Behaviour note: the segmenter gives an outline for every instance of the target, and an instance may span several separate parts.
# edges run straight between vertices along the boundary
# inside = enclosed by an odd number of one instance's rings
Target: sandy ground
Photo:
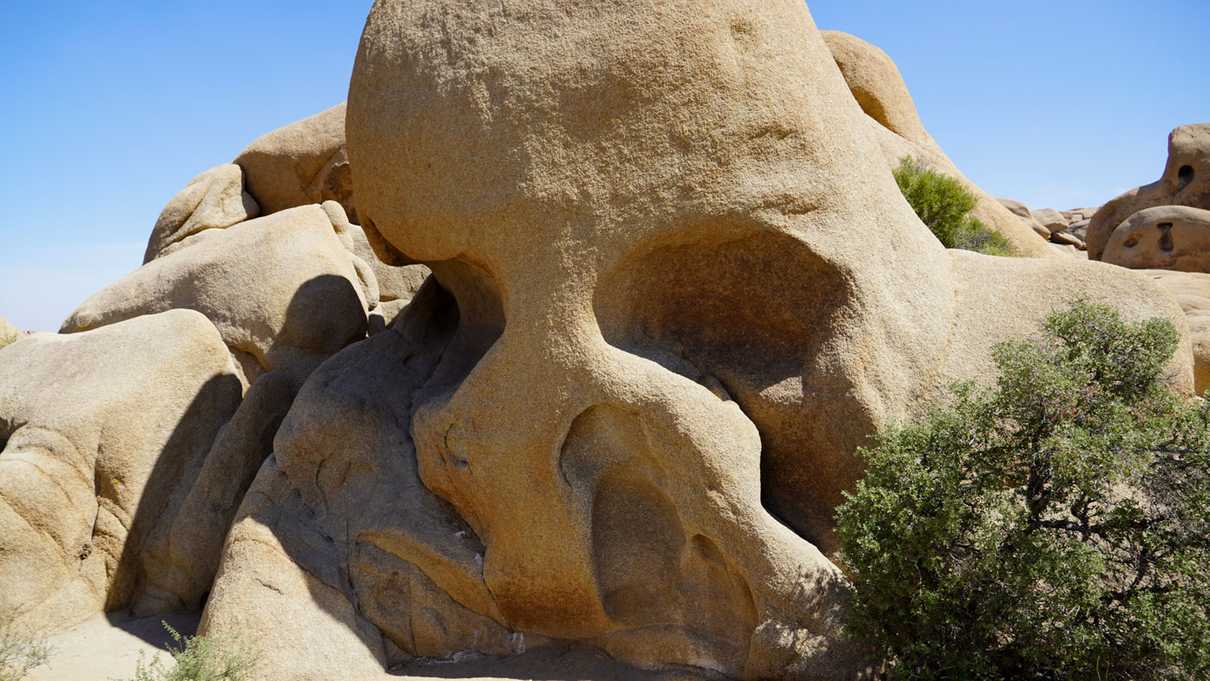
[[[161,654],[172,641],[160,622],[165,621],[185,635],[193,634],[198,622],[198,615],[186,613],[161,617],[134,619],[112,615],[95,617],[75,627],[55,635],[47,641],[53,649],[49,663],[33,672],[28,681],[125,681],[132,679],[141,654],[149,661],[157,654]],[[645,673],[620,664],[600,652],[560,647],[538,649],[512,659],[472,658],[451,662],[415,662],[374,679],[360,679],[356,681],[434,681],[444,679],[463,679],[467,681],[695,681],[698,676],[675,673]]]
[[[194,614],[179,614],[162,617],[134,619],[113,615],[99,615],[77,626],[52,636],[47,640],[52,649],[49,663],[35,670],[28,681],[103,681],[132,679],[141,653],[149,661],[166,648],[171,639],[161,622],[165,621],[185,635],[193,634],[199,618]]]

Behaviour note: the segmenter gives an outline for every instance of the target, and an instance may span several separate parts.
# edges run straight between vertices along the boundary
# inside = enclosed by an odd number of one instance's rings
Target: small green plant
[[[911,157],[904,157],[892,173],[902,193],[918,216],[947,248],[954,248],[1001,256],[1013,255],[1014,251],[1006,239],[969,214],[977,205],[977,198],[955,178],[924,168]]]
[[[34,669],[48,661],[51,651],[50,647],[37,637],[20,631],[9,624],[0,624],[0,681],[22,681]]]
[[[854,584],[851,632],[876,646],[886,660],[888,678],[915,680],[1140,680],[1210,679],[1210,406],[1167,390],[1162,379],[1179,337],[1167,321],[1127,324],[1111,308],[1082,303],[1048,318],[1043,341],[1002,343],[993,354],[1001,375],[993,387],[958,386],[950,404],[937,407],[918,424],[890,430],[863,454],[868,471],[837,512],[842,561]]]
[[[142,656],[138,663],[133,681],[249,681],[257,665],[258,654],[247,646],[224,639],[204,636],[185,637],[165,622],[165,627],[175,644],[168,649],[173,663],[165,666],[162,657],[155,657],[149,664]]]

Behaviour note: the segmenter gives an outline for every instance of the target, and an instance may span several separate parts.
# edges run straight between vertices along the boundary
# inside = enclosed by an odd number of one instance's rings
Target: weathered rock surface
[[[1159,270],[1145,271],[1155,282],[1174,296],[1186,315],[1191,339],[1195,374],[1195,389],[1199,395],[1210,389],[1210,273],[1179,272]]]
[[[1167,269],[1188,272],[1210,272],[1210,211],[1186,206],[1159,206],[1139,211],[1115,228],[1104,248],[1101,259],[1112,264],[1138,269]]]
[[[352,224],[340,205],[334,202],[325,202],[324,208],[346,247],[372,269],[378,286],[378,305],[370,310],[370,333],[378,332],[391,322],[410,301],[431,273],[425,265],[389,265],[383,262],[370,242],[365,231],[358,225]]]
[[[215,436],[240,403],[242,387],[232,360],[214,326],[197,312],[177,310],[118,323],[99,330],[72,335],[34,334],[0,351],[0,619],[35,628],[63,628],[96,613],[138,605],[146,597],[149,577],[171,558],[161,550],[189,495],[207,494],[194,488]]]
[[[1030,210],[1032,218],[1052,233],[1061,232],[1065,230],[1068,224],[1067,220],[1059,211],[1048,208]]]
[[[1043,238],[1049,240],[1051,235],[1051,230],[1039,223],[1027,206],[1020,202],[1012,199],[1002,198],[995,199],[1009,211],[1027,223],[1034,232]]]
[[[1177,127],[1169,136],[1167,162],[1161,178],[1154,183],[1133,189],[1115,198],[1100,208],[1092,218],[1087,230],[1087,240],[1090,257],[1100,260],[1115,228],[1132,215],[1147,208],[1166,205],[1180,205],[1210,210],[1210,123]]]
[[[991,376],[990,346],[1030,332],[1055,307],[1078,298],[1112,303],[1132,318],[1166,315],[1185,329],[1181,309],[1144,277],[1120,268],[1065,259],[1012,259],[946,252],[903,200],[868,128],[909,143],[861,112],[801,1],[594,5],[517,0],[506,7],[427,1],[381,0],[367,22],[350,91],[348,148],[361,220],[374,250],[430,265],[434,276],[390,328],[332,357],[312,375],[287,415],[230,535],[202,628],[264,641],[276,660],[269,680],[366,674],[410,655],[509,654],[559,638],[645,668],[693,667],[740,678],[850,679],[867,665],[863,653],[840,635],[844,579],[833,563],[832,510],[861,471],[854,449],[885,423],[909,416],[956,379]],[[1173,365],[1175,384],[1192,387],[1188,342]],[[1050,252],[1023,222],[995,203],[1030,240]],[[1062,276],[1066,287],[1037,287]]]
[[[166,205],[153,228],[144,256],[144,264],[163,254],[171,247],[200,232],[210,229],[222,229],[257,217],[260,212],[259,204],[244,189],[243,171],[237,165],[227,164],[212,168],[197,176]]]
[[[266,215],[291,208],[333,200],[341,204],[351,218],[356,222],[356,208],[353,197],[350,170],[345,149],[345,105],[341,104],[325,111],[266,134],[252,142],[233,162],[244,170],[248,190]]]
[[[85,301],[61,326],[64,333],[83,331],[131,318],[175,308],[196,309],[212,321],[251,379],[261,372],[296,362],[309,367],[366,334],[367,312],[378,304],[378,290],[373,270],[345,246],[327,212],[319,206],[305,206],[221,229],[206,230],[179,243],[175,251],[156,259]]]
[[[979,198],[972,215],[993,230],[1003,235],[1020,255],[1039,257],[1051,257],[1055,255],[1028,220],[1019,219],[962,174],[926,131],[918,115],[907,87],[895,65],[881,49],[857,37],[837,31],[822,31],[823,36],[854,97],[867,116],[862,126],[876,140],[889,168],[897,167],[903,157],[912,157],[924,167],[956,178]]]

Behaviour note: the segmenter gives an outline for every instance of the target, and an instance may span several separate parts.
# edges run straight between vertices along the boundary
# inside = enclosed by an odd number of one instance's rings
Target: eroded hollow
[[[496,281],[487,270],[465,261],[450,260],[428,264],[434,275],[424,284],[437,286],[443,293],[445,308],[443,326],[455,330],[426,389],[456,385],[464,379],[502,334],[505,323],[502,303]]]
[[[1162,251],[1171,252],[1174,248],[1174,244],[1172,235],[1173,223],[1169,222],[1157,224],[1157,229],[1160,231],[1159,246]]]
[[[1187,187],[1193,180],[1195,175],[1194,168],[1190,165],[1184,165],[1179,168],[1178,173],[1178,191],[1180,191]]]
[[[796,238],[770,229],[729,241],[703,241],[659,247],[632,256],[599,284],[595,309],[603,335],[610,344],[706,384],[716,380],[734,398],[762,435],[762,498],[765,508],[801,535],[827,551],[831,546],[832,513],[844,490],[860,476],[860,465],[853,455],[857,440],[830,432],[861,433],[872,429],[849,375],[824,360],[829,342],[838,332],[854,300],[851,285],[843,273]],[[835,428],[837,418],[844,422],[844,428]]]

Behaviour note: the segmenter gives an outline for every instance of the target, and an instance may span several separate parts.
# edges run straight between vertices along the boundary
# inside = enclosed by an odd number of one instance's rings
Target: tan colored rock
[[[1162,176],[1156,182],[1130,190],[1102,206],[1092,218],[1087,231],[1087,240],[1090,257],[1100,260],[1116,227],[1139,211],[1156,206],[1179,205],[1210,210],[1210,123],[1178,127],[1170,133],[1168,144],[1168,159]]]
[[[933,145],[933,141],[921,121],[909,91],[894,61],[880,48],[855,36],[837,31],[823,31],[822,34],[851,92],[864,112],[884,127],[905,139],[918,144]]]
[[[1036,222],[1048,229],[1051,233],[1062,232],[1066,230],[1068,222],[1057,210],[1047,208],[1031,210],[1031,215]]]
[[[853,679],[870,665],[863,650],[839,631],[847,604],[842,574],[832,562],[834,507],[862,472],[855,450],[880,428],[918,413],[956,379],[991,379],[993,344],[1036,332],[1047,313],[1078,298],[1115,304],[1130,319],[1163,315],[1185,329],[1184,314],[1166,294],[1136,272],[1070,258],[996,258],[945,250],[904,202],[868,129],[910,144],[863,113],[799,0],[581,4],[530,0],[474,7],[444,0],[379,0],[366,25],[350,90],[348,145],[360,215],[374,251],[429,265],[434,274],[391,327],[333,356],[311,376],[286,417],[229,537],[202,630],[262,641],[274,657],[264,681],[357,677],[414,655],[509,654],[558,638],[648,669],[685,669],[743,679]],[[1190,347],[1185,341],[1172,368],[1175,385],[1192,387]],[[1001,205],[994,205],[1044,251],[1053,251]],[[1062,277],[1065,287],[1036,286]]]
[[[1168,269],[1189,272],[1210,272],[1210,211],[1184,206],[1160,206],[1138,211],[1114,230],[1102,254],[1102,261],[1136,269]]]
[[[867,115],[861,126],[876,140],[889,168],[897,167],[903,158],[911,157],[925,168],[954,177],[974,193],[979,201],[971,214],[993,230],[1003,235],[1020,255],[1035,257],[1051,257],[1055,254],[1045,245],[1040,231],[1027,220],[1017,218],[996,200],[964,176],[926,131],[920,122],[907,87],[897,69],[884,52],[875,46],[854,36],[836,31],[822,31],[824,39],[845,79],[849,90]],[[868,115],[870,111],[892,112],[879,116]]]
[[[1066,231],[1069,234],[1086,242],[1087,240],[1087,231],[1091,221],[1088,217],[1074,222],[1069,225]]]
[[[200,232],[210,229],[222,229],[259,216],[260,209],[256,201],[244,189],[243,172],[239,166],[231,164],[214,167],[197,176],[166,205],[153,228],[144,257],[144,264],[157,257],[170,247]]]
[[[335,202],[325,202],[324,208],[346,247],[355,255],[370,266],[373,271],[378,287],[380,304],[395,303],[392,307],[397,308],[412,298],[430,274],[430,270],[423,265],[389,265],[381,260],[361,227],[351,222],[341,206]]]
[[[1151,270],[1143,272],[1175,297],[1186,315],[1191,339],[1195,373],[1195,389],[1198,394],[1203,394],[1210,389],[1210,274],[1202,272],[1196,273],[1159,270]]]
[[[99,612],[125,608],[142,600],[150,577],[167,558],[160,551],[163,536],[181,516],[184,500],[192,494],[214,438],[240,402],[242,386],[228,352],[213,325],[197,312],[177,310],[122,322],[93,331],[72,335],[34,334],[0,352],[0,620],[14,619],[26,627],[56,629],[68,626]]]
[[[331,200],[339,202],[351,218],[356,221],[356,209],[353,197],[350,170],[344,146],[345,104],[340,104],[332,108],[264,135],[251,143],[233,162],[244,170],[248,191],[257,199],[265,215],[296,207]]]
[[[1029,208],[1022,203],[1011,199],[1001,198],[997,198],[996,201],[1006,208],[1010,212],[1020,218],[1027,223],[1034,232],[1045,239],[1049,240],[1051,235],[1051,230],[1044,226],[1035,219]]]
[[[1077,237],[1066,232],[1053,232],[1051,235],[1051,241],[1057,243],[1072,246],[1080,250],[1085,250],[1086,246],[1085,242]]]
[[[348,251],[326,211],[319,206],[308,206],[278,213],[223,229],[207,230],[179,243],[175,251],[154,260],[85,301],[63,324],[63,333],[89,330],[130,318],[176,308],[195,309],[216,324],[224,340],[252,379],[260,372],[296,362],[309,367],[348,344],[365,337],[367,312],[378,303],[377,283],[371,267]]]

